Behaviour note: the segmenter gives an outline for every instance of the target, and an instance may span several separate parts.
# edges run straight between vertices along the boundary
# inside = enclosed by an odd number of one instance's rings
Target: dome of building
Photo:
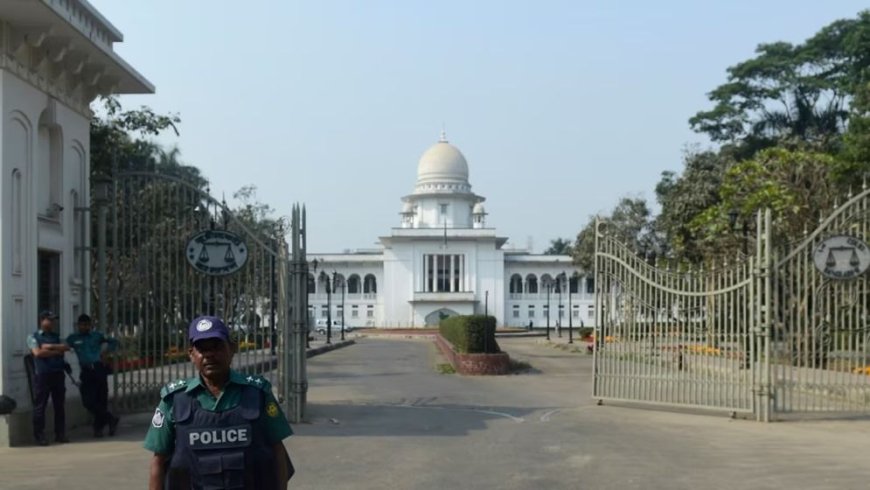
[[[402,213],[405,214],[413,214],[414,212],[414,207],[412,203],[410,202],[404,202],[402,208]]]
[[[435,144],[425,151],[419,161],[418,168],[418,184],[431,182],[458,183],[467,183],[469,175],[468,165],[466,159],[458,149],[447,141],[442,131],[441,139]]]
[[[480,201],[473,206],[473,210],[472,213],[481,215],[486,213],[484,206]]]

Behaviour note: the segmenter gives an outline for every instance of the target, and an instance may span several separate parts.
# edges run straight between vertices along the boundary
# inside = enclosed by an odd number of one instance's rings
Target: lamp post
[[[342,303],[341,314],[341,340],[344,341],[345,339],[345,301],[346,281],[343,279],[341,283],[341,290],[342,294],[341,299]]]
[[[547,282],[547,294],[546,317],[546,338],[549,342],[550,338],[550,295],[552,288],[552,282]]]
[[[561,330],[562,308],[562,290],[563,288],[562,279],[562,275],[557,275],[556,281],[556,285],[558,297],[558,301],[557,320],[556,325],[557,337],[561,339]]]
[[[568,343],[573,345],[573,318],[572,299],[572,295],[571,284],[569,280],[568,289],[568,306],[569,328],[569,338]],[[577,275],[576,270],[572,275],[572,279],[574,280],[574,284],[577,284]]]
[[[326,344],[331,344],[331,324],[332,320],[331,313],[331,282],[328,275],[326,273],[322,273],[325,280],[326,289],[327,295],[327,313]]]
[[[488,290],[486,290],[485,293],[485,315],[483,316],[488,316]]]

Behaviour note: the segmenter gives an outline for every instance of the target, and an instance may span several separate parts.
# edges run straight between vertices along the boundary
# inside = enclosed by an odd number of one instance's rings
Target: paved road
[[[502,339],[499,344],[514,357],[527,361],[536,369],[531,374],[497,377],[468,377],[438,374],[433,368],[440,360],[430,341],[365,339],[354,346],[311,359],[310,423],[293,427],[298,434],[287,442],[299,471],[293,482],[293,489],[459,488],[464,489],[749,489],[864,489],[870,486],[870,467],[867,463],[870,434],[870,421],[855,421],[760,424],[717,416],[693,415],[608,406],[597,407],[588,399],[591,357],[537,344],[535,339]],[[144,488],[148,456],[139,445],[150,415],[125,418],[121,439],[88,442],[82,434],[73,434],[82,442],[46,448],[0,449],[0,488],[56,488],[61,489]]]

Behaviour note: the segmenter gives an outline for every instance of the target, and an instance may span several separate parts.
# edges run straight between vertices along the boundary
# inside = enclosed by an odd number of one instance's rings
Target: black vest
[[[65,366],[64,355],[62,355],[47,357],[33,357],[35,370],[37,374],[44,374],[63,371]],[[46,344],[60,344],[61,342],[59,335],[55,333],[44,333],[38,330],[33,335],[39,346]]]
[[[175,421],[175,446],[167,473],[166,489],[222,490],[226,489],[253,490],[277,488],[276,466],[271,445],[266,442],[266,433],[258,423],[264,399],[263,391],[255,387],[246,385],[242,389],[240,405],[222,412],[213,412],[203,409],[193,394],[182,391],[173,395],[173,414]]]

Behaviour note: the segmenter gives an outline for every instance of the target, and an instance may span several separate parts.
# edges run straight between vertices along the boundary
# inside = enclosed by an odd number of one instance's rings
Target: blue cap
[[[226,342],[230,342],[230,334],[228,329],[222,320],[215,316],[201,316],[194,319],[189,326],[189,341],[194,342],[205,339],[214,338],[219,338]]]

